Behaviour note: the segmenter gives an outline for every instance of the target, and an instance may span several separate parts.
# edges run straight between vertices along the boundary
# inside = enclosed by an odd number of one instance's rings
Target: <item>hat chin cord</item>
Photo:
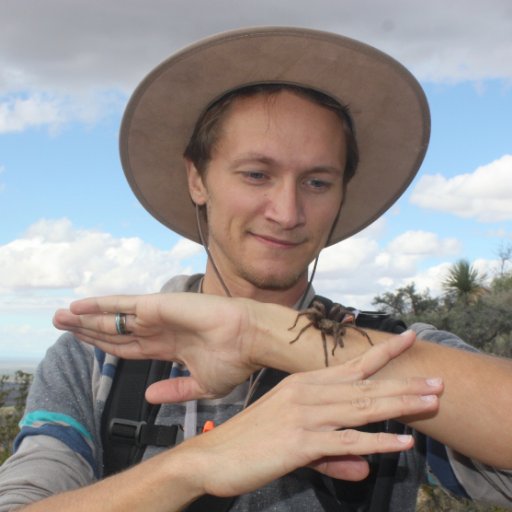
[[[196,203],[193,204],[195,205],[196,223],[201,243],[206,252],[208,259],[211,263],[214,271],[227,297],[232,297],[232,295],[224,281],[216,264],[209,250],[202,228],[200,216],[200,206]]]

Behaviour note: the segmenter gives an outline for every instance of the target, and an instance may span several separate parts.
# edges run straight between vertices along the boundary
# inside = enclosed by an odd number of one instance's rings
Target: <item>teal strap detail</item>
[[[36,428],[44,424],[52,423],[74,428],[76,430],[84,437],[92,442],[92,436],[84,426],[73,418],[65,414],[58,413],[42,410],[36,410],[38,411],[33,411],[24,416],[19,425],[20,427],[29,427]]]

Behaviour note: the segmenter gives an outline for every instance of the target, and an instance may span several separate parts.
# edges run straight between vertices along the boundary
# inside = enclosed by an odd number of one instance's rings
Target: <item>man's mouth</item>
[[[304,240],[300,240],[285,238],[278,237],[254,233],[251,232],[251,235],[263,243],[277,248],[293,248],[298,246],[304,242]]]

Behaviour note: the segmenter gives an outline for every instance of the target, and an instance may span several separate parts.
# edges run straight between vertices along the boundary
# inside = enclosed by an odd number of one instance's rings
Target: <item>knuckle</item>
[[[402,405],[406,407],[410,407],[412,405],[416,403],[416,401],[413,396],[409,395],[401,395],[399,398]]]
[[[354,429],[345,429],[339,431],[340,440],[342,444],[347,445],[352,445],[356,443],[360,440],[361,436],[361,432],[358,431]]]
[[[375,381],[370,380],[366,379],[362,379],[364,380],[359,380],[352,383],[353,387],[359,391],[366,392],[370,391],[375,389],[376,385]]]
[[[405,415],[409,413],[413,412],[417,409],[418,403],[417,398],[410,395],[401,395],[399,398],[400,407],[399,415]]]
[[[401,379],[401,384],[404,389],[410,388],[413,383],[413,379],[412,379],[409,377],[405,377]]]
[[[383,432],[379,432],[375,434],[376,445],[388,445],[390,441],[389,434],[387,434]]]
[[[351,400],[351,405],[355,408],[359,410],[367,410],[372,407],[374,403],[374,399],[366,396],[367,397],[359,397]]]

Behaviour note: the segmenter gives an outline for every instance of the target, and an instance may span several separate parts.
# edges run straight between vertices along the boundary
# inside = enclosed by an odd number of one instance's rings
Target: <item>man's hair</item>
[[[191,138],[183,155],[194,164],[200,175],[204,176],[214,148],[220,137],[223,121],[231,105],[239,98],[247,98],[261,95],[269,97],[283,91],[291,92],[325,108],[335,113],[342,123],[347,147],[347,155],[343,178],[344,186],[348,183],[355,173],[359,159],[359,153],[355,133],[354,125],[347,106],[343,105],[333,98],[319,91],[294,85],[278,83],[274,84],[257,84],[236,89],[227,93],[208,107],[202,114],[197,121]]]

